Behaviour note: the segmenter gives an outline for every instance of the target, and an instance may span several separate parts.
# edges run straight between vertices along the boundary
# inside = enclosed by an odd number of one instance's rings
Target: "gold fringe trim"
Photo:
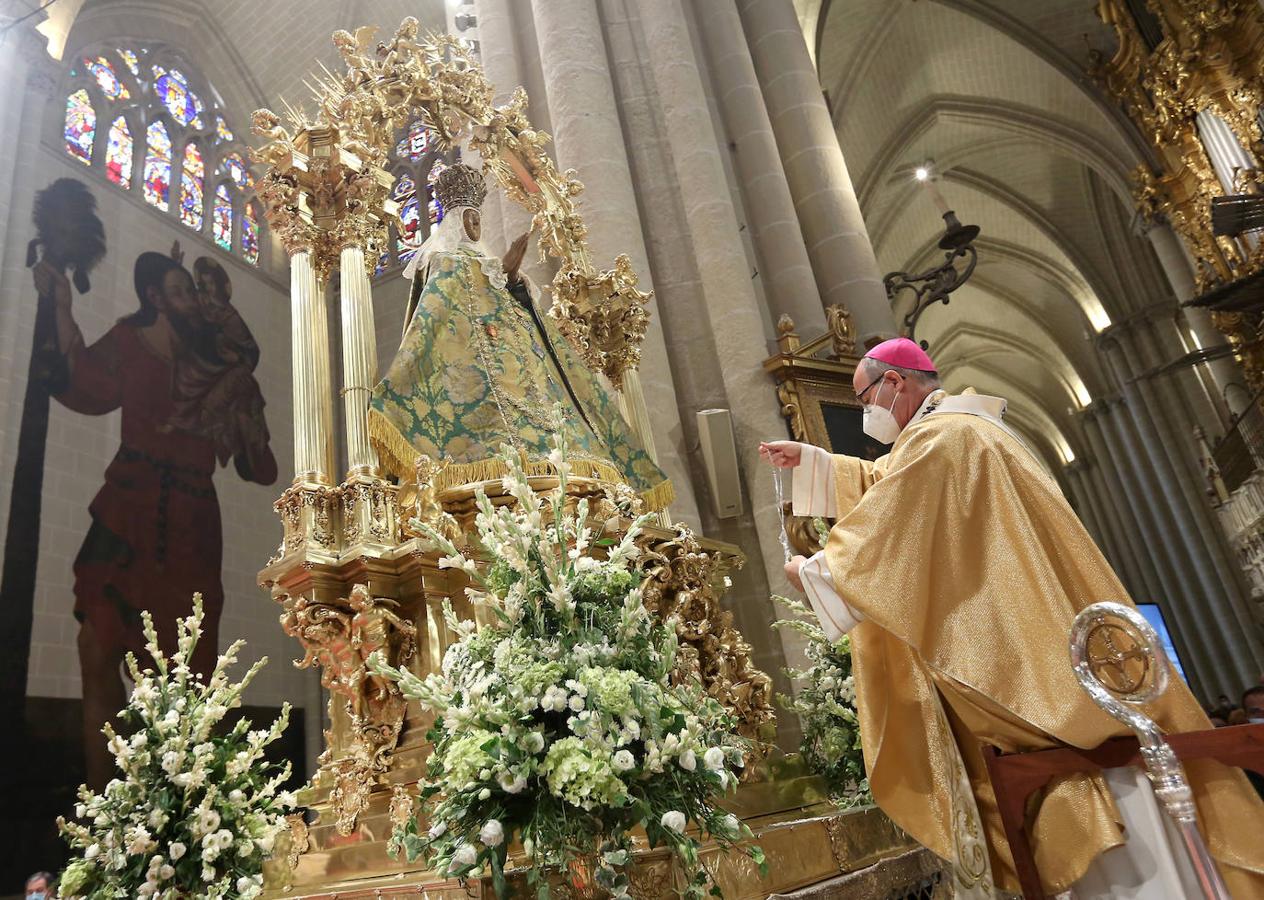
[[[403,481],[412,481],[415,476],[415,461],[419,453],[380,411],[370,408],[368,419],[369,438],[385,471]],[[502,479],[508,472],[508,466],[498,458],[469,463],[440,463],[443,467],[435,480],[435,490],[442,491],[474,483]],[[618,469],[608,461],[586,458],[571,458],[571,471],[575,476],[618,484],[626,484],[626,480]],[[658,511],[669,506],[675,499],[674,487],[668,478],[639,495],[648,511]],[[546,460],[524,461],[524,469],[529,476],[556,475],[556,469]]]

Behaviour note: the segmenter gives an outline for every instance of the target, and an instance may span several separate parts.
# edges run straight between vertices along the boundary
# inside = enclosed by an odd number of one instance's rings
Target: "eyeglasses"
[[[863,399],[867,393],[884,380],[884,376],[880,376],[874,380],[856,395],[858,402],[864,403]]]

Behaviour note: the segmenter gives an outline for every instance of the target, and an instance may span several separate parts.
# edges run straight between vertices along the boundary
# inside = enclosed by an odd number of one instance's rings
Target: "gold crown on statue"
[[[443,170],[435,181],[434,194],[439,203],[445,211],[462,207],[480,208],[485,198],[487,190],[482,172],[463,164],[456,163]]]

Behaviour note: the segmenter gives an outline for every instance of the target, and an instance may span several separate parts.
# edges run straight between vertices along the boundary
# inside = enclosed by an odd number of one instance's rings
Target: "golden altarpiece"
[[[395,485],[380,477],[367,431],[367,400],[377,377],[371,276],[396,212],[385,162],[397,131],[419,118],[445,148],[465,144],[511,200],[529,209],[540,247],[556,264],[551,313],[586,364],[609,379],[634,430],[648,438],[647,418],[636,372],[649,301],[624,255],[607,271],[593,267],[574,199],[583,189],[574,171],[558,172],[545,150],[549,137],[531,128],[521,87],[504,106],[492,105],[493,90],[464,44],[450,37],[419,37],[416,20],[408,18],[387,43],[379,43],[371,26],[333,35],[346,71],[324,72],[315,86],[316,114],[289,111],[286,125],[270,110],[257,110],[252,124],[265,143],[255,154],[269,222],[290,256],[296,478],[276,503],[284,540],[258,578],[281,608],[281,625],[302,647],[297,666],[317,668],[329,697],[327,730],[319,770],[301,796],[307,812],[290,816],[291,830],[265,872],[270,897],[458,897],[491,895],[482,883],[445,881],[422,866],[391,858],[385,848],[395,823],[408,819],[427,755],[427,720],[394,686],[368,672],[365,661],[375,650],[420,674],[436,670],[452,639],[439,610],[449,596],[463,613],[460,575],[438,566],[438,553],[410,532],[409,520],[443,521],[458,540],[473,533],[474,491],[481,486],[495,502],[506,502],[498,481],[435,490],[440,462],[419,458],[413,484]],[[708,866],[729,898],[762,897],[854,873],[831,897],[928,896],[940,866],[874,808],[840,813],[826,801],[819,781],[764,758],[748,768],[754,773],[727,805],[752,826],[772,865],[763,880],[744,856],[709,854]],[[767,738],[774,716],[770,686],[721,603],[726,572],[744,561],[735,548],[662,526],[645,534],[642,560],[646,602],[654,611],[679,617],[682,657],[714,696],[735,712],[747,736]],[[340,484],[334,477],[334,391],[325,300],[326,283],[339,277],[346,473]],[[641,854],[632,871],[635,897],[672,897],[678,874],[665,854]],[[572,478],[572,490],[602,503],[602,484]],[[540,490],[557,483],[540,476]]]

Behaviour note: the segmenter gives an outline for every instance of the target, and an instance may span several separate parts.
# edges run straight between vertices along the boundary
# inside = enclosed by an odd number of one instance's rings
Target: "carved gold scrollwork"
[[[308,826],[303,813],[295,813],[286,816],[286,820],[289,830],[289,845],[287,855],[287,867],[292,871],[296,866],[300,857],[310,849],[310,839]]]
[[[591,262],[586,228],[573,200],[584,190],[573,170],[559,172],[548,154],[549,135],[532,127],[526,116],[527,96],[519,87],[504,106],[493,105],[494,92],[468,45],[450,35],[418,37],[416,19],[405,18],[389,44],[376,44],[374,26],[334,33],[334,43],[347,68],[340,74],[326,72],[314,87],[318,109],[314,121],[292,112],[294,133],[281,126],[279,116],[265,108],[254,113],[254,132],[266,140],[253,157],[269,170],[259,182],[269,221],[288,249],[311,249],[321,277],[335,264],[338,249],[352,242],[376,248],[385,240],[386,224],[398,211],[388,192],[391,180],[383,168],[396,131],[419,117],[442,148],[466,141],[482,157],[484,169],[498,180],[509,197],[531,211],[541,250],[562,263],[554,277],[551,315],[585,362],[620,387],[625,372],[639,364],[639,345],[647,329],[650,293],[639,290],[630,259],[620,255],[610,270],[597,270]]]
[[[680,645],[681,677],[697,676],[709,694],[734,714],[739,723],[739,732],[760,744],[775,716],[771,700],[771,680],[751,660],[751,648],[733,625],[733,615],[719,604],[724,575],[716,555],[703,549],[691,531],[679,527],[676,538],[665,542],[647,535],[642,538],[643,597],[646,607],[664,619],[675,617]]]
[[[336,781],[331,797],[336,813],[338,833],[351,834],[373,788],[387,769],[402,727],[406,704],[395,683],[371,673],[365,664],[369,656],[380,650],[395,667],[408,662],[415,652],[416,628],[396,614],[394,600],[372,597],[364,585],[356,585],[348,598],[328,603],[303,597],[283,599],[282,630],[299,641],[306,655],[294,664],[301,669],[319,665],[322,685],[331,692],[331,719],[335,714],[334,704],[340,704],[351,722],[350,745],[333,763],[325,762]]]

